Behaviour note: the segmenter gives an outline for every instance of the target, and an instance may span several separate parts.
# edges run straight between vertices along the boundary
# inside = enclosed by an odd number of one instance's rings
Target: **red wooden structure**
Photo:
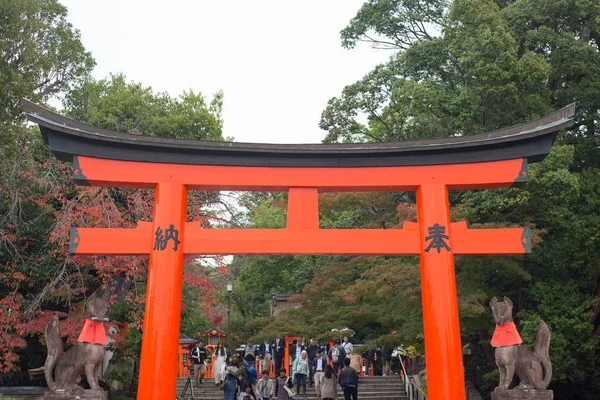
[[[178,346],[184,254],[333,254],[356,255],[411,255],[420,256],[426,361],[429,397],[433,399],[465,399],[465,392],[454,265],[454,255],[522,255],[530,250],[528,229],[470,230],[464,222],[450,222],[448,191],[510,187],[527,181],[527,162],[540,160],[548,153],[558,130],[571,126],[575,106],[570,106],[530,123],[480,135],[408,142],[341,145],[281,145],[190,141],[138,136],[96,128],[60,116],[26,101],[25,110],[29,120],[39,124],[45,140],[58,159],[73,162],[75,182],[86,185],[152,189],[156,190],[153,222],[139,223],[135,229],[72,228],[71,251],[75,254],[150,254],[138,399],[174,399],[176,394]],[[288,221],[286,229],[203,229],[197,222],[186,222],[187,191],[206,190],[288,191]],[[318,192],[415,191],[417,195],[418,223],[407,224],[400,230],[381,230],[319,229]]]

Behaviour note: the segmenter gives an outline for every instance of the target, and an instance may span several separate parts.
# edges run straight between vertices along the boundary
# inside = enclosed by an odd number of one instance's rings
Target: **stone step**
[[[372,395],[364,394],[359,391],[358,394],[358,398],[361,400],[408,400],[408,396],[399,394],[387,395],[378,395],[380,394]],[[199,395],[195,393],[193,400],[223,400],[223,394],[220,396],[205,396]],[[296,400],[321,400],[320,398],[309,396],[300,395],[293,398]],[[185,397],[178,396],[177,399],[180,400],[188,400],[192,399],[191,393],[188,392]],[[338,394],[338,399],[343,399],[344,398],[343,394]]]
[[[400,388],[392,390],[377,390],[361,388],[359,386],[359,392],[365,394],[378,394],[383,395],[406,394],[404,388]],[[223,391],[206,391],[194,389],[194,393],[213,397],[214,396],[221,396],[222,398]],[[317,391],[311,390],[307,390],[307,396],[315,396]],[[178,388],[176,393],[183,393],[183,388]],[[343,396],[343,390],[338,388],[338,393]],[[188,387],[187,394],[190,390]]]
[[[366,398],[379,398],[384,399],[402,397],[407,395],[403,387],[396,390],[387,390],[383,391],[379,390],[366,390],[359,387],[359,396],[361,399]],[[194,394],[196,398],[209,399],[223,399],[223,391],[205,391],[201,389],[194,389]],[[298,396],[296,397],[309,399],[312,398],[316,398],[316,392],[314,391],[307,390],[306,395]],[[338,388],[338,397],[343,399],[343,390]],[[186,397],[192,395],[189,387],[186,393]],[[183,391],[183,388],[177,390],[177,392],[180,396]]]
[[[404,388],[404,384],[398,375],[385,377],[378,376],[372,377],[360,377],[359,382],[359,398],[362,400],[407,400],[408,398]],[[200,400],[223,400],[223,391],[219,387],[214,384],[214,380],[205,380],[204,384],[199,387],[194,389],[194,398]],[[307,385],[307,391],[306,395],[297,395],[294,400],[318,400],[314,386]],[[184,400],[181,396],[187,380],[186,378],[180,378],[177,383],[178,400]],[[186,393],[185,400],[192,399],[189,387]],[[343,398],[343,390],[338,386],[338,398]]]
[[[398,390],[390,390],[382,391],[366,390],[359,387],[359,392],[365,394],[378,394],[385,395],[404,394],[406,393],[404,389]],[[194,393],[209,396],[215,396],[222,395],[223,391],[214,392],[212,391],[205,391],[194,389]],[[307,391],[307,396],[312,396],[317,395],[315,391]],[[343,394],[343,390],[338,389],[338,394]],[[183,388],[176,391],[179,393],[183,393]],[[188,387],[187,394],[190,390]]]
[[[364,389],[383,390],[394,390],[399,389],[404,387],[403,383],[391,384],[383,384],[377,385],[360,382],[359,387]],[[203,384],[198,389],[211,391],[212,390],[219,390],[219,387],[212,384]],[[183,383],[178,383],[177,386],[178,388],[182,388],[185,386],[185,382]],[[311,386],[307,385],[307,390],[314,390],[316,386]]]

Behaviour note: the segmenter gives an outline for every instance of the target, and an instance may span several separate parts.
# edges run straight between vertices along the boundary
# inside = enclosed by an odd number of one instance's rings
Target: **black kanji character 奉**
[[[429,252],[432,247],[437,249],[437,252],[440,253],[443,246],[446,250],[450,251],[451,249],[444,240],[449,239],[449,236],[445,235],[445,226],[441,226],[437,223],[428,228],[429,234],[430,235],[425,237],[425,241],[431,241],[428,246],[425,250],[425,252]]]
[[[173,250],[176,252],[180,243],[178,239],[178,230],[175,229],[172,223],[169,228],[164,232],[159,226],[155,232],[155,239],[154,250],[165,250],[167,246],[169,240],[173,239],[174,245]]]

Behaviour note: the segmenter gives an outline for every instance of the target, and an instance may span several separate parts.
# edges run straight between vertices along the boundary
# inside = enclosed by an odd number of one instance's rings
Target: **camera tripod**
[[[183,390],[181,396],[176,398],[176,400],[185,400],[185,396],[189,387],[191,394],[191,399],[195,400],[194,389],[195,383],[193,378],[192,380],[192,374],[188,375],[188,376]]]

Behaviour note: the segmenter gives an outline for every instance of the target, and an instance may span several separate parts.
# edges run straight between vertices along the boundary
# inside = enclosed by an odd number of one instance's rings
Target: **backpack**
[[[340,352],[337,346],[333,348],[332,351],[331,356],[332,354],[332,362],[336,363],[340,362],[339,361]]]
[[[250,384],[253,384],[257,379],[257,372],[254,366],[255,365],[250,365],[247,367],[248,375],[246,378],[246,382]]]

